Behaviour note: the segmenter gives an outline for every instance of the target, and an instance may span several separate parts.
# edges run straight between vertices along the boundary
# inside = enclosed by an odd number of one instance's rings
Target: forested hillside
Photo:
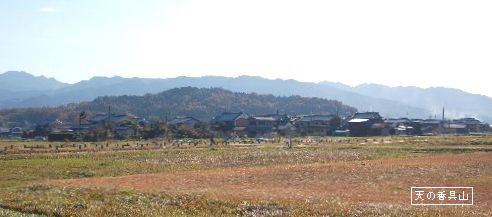
[[[204,88],[185,87],[173,89],[156,94],[147,94],[143,96],[111,96],[99,97],[92,101],[66,105],[52,108],[47,107],[41,108],[25,108],[1,110],[0,115],[2,123],[13,122],[18,122],[28,124],[34,124],[57,119],[68,121],[75,122],[78,113],[85,110],[89,115],[97,113],[107,112],[109,106],[112,113],[130,113],[140,117],[151,118],[151,117],[170,118],[181,115],[192,116],[205,121],[209,120],[214,116],[224,111],[236,112],[240,111],[250,114],[263,114],[279,112],[289,114],[338,114],[342,116],[347,116],[357,112],[355,108],[345,105],[338,101],[315,98],[295,96],[283,97],[278,97],[271,95],[263,95],[252,93],[238,93],[218,88]]]

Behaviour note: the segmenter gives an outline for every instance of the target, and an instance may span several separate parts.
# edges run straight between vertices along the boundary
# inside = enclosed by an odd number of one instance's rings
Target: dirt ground
[[[488,152],[450,154],[424,157],[398,158],[358,161],[308,164],[300,165],[276,165],[203,170],[199,171],[183,171],[113,177],[55,180],[42,181],[46,184],[68,186],[92,186],[108,188],[127,188],[163,192],[173,194],[188,194],[203,195],[218,198],[226,198],[250,200],[282,200],[323,201],[336,199],[343,202],[386,204],[398,206],[408,206],[410,202],[410,186],[473,186],[475,194],[475,207],[482,211],[489,212],[492,205],[492,153]]]

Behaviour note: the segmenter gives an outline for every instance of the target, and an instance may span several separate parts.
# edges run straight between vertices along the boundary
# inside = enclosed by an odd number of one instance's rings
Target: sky
[[[184,76],[194,76],[215,75],[232,77],[246,75],[314,82],[331,81],[354,85],[365,83],[374,83],[392,86],[415,86],[422,87],[441,86],[459,88],[469,92],[492,96],[492,0],[420,0],[406,1],[384,0],[318,0],[141,0],[0,0],[0,72],[14,70],[52,77],[64,82],[72,83],[98,76],[111,76],[161,78]]]

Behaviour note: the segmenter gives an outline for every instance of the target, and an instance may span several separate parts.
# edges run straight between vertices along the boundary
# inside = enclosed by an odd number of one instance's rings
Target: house
[[[357,113],[348,121],[347,126],[350,131],[350,136],[377,136],[382,135],[385,128],[384,120],[383,119],[378,112],[366,112],[362,113]]]
[[[285,114],[281,114],[275,113],[277,114],[272,114],[258,115],[248,118],[248,137],[254,137],[263,135],[274,134],[278,133],[284,135],[288,133],[293,130],[293,126],[291,122],[291,118]]]
[[[443,120],[431,119],[421,120],[417,121],[420,123],[422,133],[427,134],[438,134],[442,133],[447,134],[445,133],[452,134],[467,134],[471,132],[486,132],[487,128],[482,122],[474,118],[461,118],[463,119],[451,120]]]
[[[346,137],[350,136],[350,131],[348,130],[335,130],[332,135],[334,136],[341,137]]]
[[[52,121],[45,121],[44,123],[37,126],[36,127],[34,131],[34,135],[39,137],[43,137],[47,136],[48,141],[75,141],[76,139],[76,134],[74,130],[71,128],[73,128],[70,123],[66,123],[60,120],[56,119]],[[44,135],[47,133],[49,135]]]
[[[56,120],[50,123],[49,122],[48,128],[50,131],[51,132],[58,132],[73,133],[72,126],[70,123],[66,123],[57,119]]]
[[[482,128],[483,132],[491,132],[492,130],[492,125],[491,125],[487,123],[482,123],[481,126],[481,130]]]
[[[192,117],[179,116],[177,117],[176,117],[170,121],[169,120],[168,124],[176,126],[183,126],[183,125],[191,128],[195,128],[196,125],[200,123],[200,121],[199,120]]]
[[[21,124],[18,122],[7,122],[6,128],[7,127],[10,129],[17,127],[21,127]]]
[[[110,114],[112,115],[104,114],[96,114],[96,115],[92,117],[88,120],[89,124],[99,125],[103,125],[109,123],[113,125],[117,125],[117,126],[125,124],[132,122],[134,122],[139,119],[135,116],[128,114]]]
[[[249,118],[248,119],[248,125],[247,129],[249,138],[250,137],[255,137],[257,136],[271,134],[276,131],[277,124],[277,120],[273,117],[265,116],[254,116]]]
[[[88,120],[89,124],[101,125],[102,124],[110,123],[114,126],[119,126],[124,125],[137,123],[140,119],[137,117],[133,115],[129,114],[110,114],[112,115],[104,114],[96,114],[95,116]]]
[[[277,113],[277,114],[271,116],[276,119],[276,129],[275,129],[278,134],[285,136],[294,134],[297,130],[294,123],[294,118],[285,114],[281,115]]]
[[[301,117],[296,121],[295,125],[297,130],[299,134],[305,136],[305,135],[322,136],[328,136],[332,135],[335,130],[340,126],[341,120],[339,116],[333,115],[307,115]]]
[[[124,114],[110,114],[112,115],[104,114],[96,114],[90,119],[89,120],[90,123],[96,123],[105,122],[109,121],[113,123],[119,123],[136,119],[136,117],[132,115]]]
[[[421,129],[420,122],[418,121],[414,121],[407,118],[398,118],[394,119],[390,118],[391,119],[385,119],[384,122],[386,126],[389,130],[389,134],[392,135],[420,135],[421,133]]]
[[[149,121],[144,118],[139,118],[137,121],[137,123],[139,127],[143,127],[150,126],[150,121]]]
[[[77,131],[77,135],[81,138],[91,137],[96,139],[105,138],[127,138],[131,135],[134,135],[135,129],[143,126],[147,123],[145,119],[140,119],[134,115],[128,114],[97,114],[87,120],[87,123],[71,127],[73,130]]]
[[[453,123],[456,124],[461,124],[465,125],[468,132],[482,132],[487,131],[485,126],[485,129],[484,127],[484,123],[474,118],[463,118],[461,119],[453,120]]]
[[[10,129],[6,128],[0,127],[0,138],[5,138],[10,136]]]
[[[32,136],[36,137],[46,137],[51,133],[55,133],[68,130],[73,130],[73,126],[69,123],[67,123],[57,119],[53,120],[46,120],[43,122],[35,126],[32,132]]]
[[[425,119],[427,120],[423,120],[419,121],[421,126],[421,130],[423,134],[435,134],[440,133],[444,130],[443,129],[444,122],[440,120],[434,119]]]
[[[15,128],[11,128],[10,131],[10,136],[16,138],[21,138],[23,136],[23,132],[24,133],[22,128],[20,127],[13,127]]]
[[[129,126],[119,126],[114,128],[114,137],[118,139],[127,139],[134,135],[135,135],[135,129]]]
[[[74,141],[77,139],[73,130],[64,130],[58,131],[60,130],[56,130],[49,133],[48,137],[48,141]]]
[[[248,118],[248,116],[241,112],[225,112],[215,117],[211,120],[211,125],[213,130],[222,132],[227,133],[234,133],[237,135],[245,135],[247,132],[247,128],[249,123]]]
[[[292,135],[296,133],[297,132],[297,128],[295,126],[292,121],[290,121],[286,123],[278,126],[277,129],[277,133],[283,136]]]
[[[452,134],[468,134],[469,132],[469,131],[466,124],[456,123],[450,122],[443,124],[443,133]]]

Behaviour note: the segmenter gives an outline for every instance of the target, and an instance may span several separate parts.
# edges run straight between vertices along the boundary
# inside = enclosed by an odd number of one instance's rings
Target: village
[[[0,167],[2,171],[1,185],[6,187],[0,190],[0,212],[24,213],[33,216],[122,216],[129,211],[140,216],[177,216],[175,210],[188,216],[354,216],[361,211],[375,213],[367,216],[413,216],[417,213],[428,216],[490,216],[490,187],[491,143],[490,126],[472,118],[452,120],[419,120],[404,118],[394,119],[384,118],[376,112],[361,112],[345,118],[334,115],[312,115],[292,116],[276,113],[268,115],[250,115],[239,112],[224,112],[205,122],[193,117],[176,117],[167,121],[157,122],[126,114],[105,114],[87,115],[87,119],[74,125],[57,120],[26,129],[15,127],[0,140]],[[469,209],[409,209],[410,186],[422,186],[428,183],[448,183],[454,187],[464,182],[481,190],[473,197],[477,204]],[[366,208],[360,201],[377,201],[391,205],[374,212],[372,207]],[[404,215],[387,215],[394,212]]]
[[[388,136],[436,135],[445,134],[478,134],[492,131],[490,125],[474,118],[445,119],[444,112],[441,119],[384,118],[377,112],[360,112],[348,117],[342,117],[330,114],[291,115],[276,113],[261,115],[252,115],[241,112],[223,112],[206,122],[190,116],[178,116],[168,120],[156,121],[151,121],[129,114],[120,114],[106,113],[96,114],[87,118],[84,111],[79,118],[79,123],[75,124],[56,120],[47,121],[30,128],[23,128],[16,123],[8,123],[11,128],[0,128],[0,137],[4,139],[25,139],[57,141],[103,141],[108,139],[123,140],[136,140],[163,137],[176,139],[189,138],[194,139],[218,137],[227,139],[248,138],[253,138],[259,141],[278,136],[291,137],[318,136],[343,136],[347,137]]]
[[[0,217],[377,217],[492,217],[492,33],[492,1],[418,1],[228,0],[78,0],[0,0]]]

